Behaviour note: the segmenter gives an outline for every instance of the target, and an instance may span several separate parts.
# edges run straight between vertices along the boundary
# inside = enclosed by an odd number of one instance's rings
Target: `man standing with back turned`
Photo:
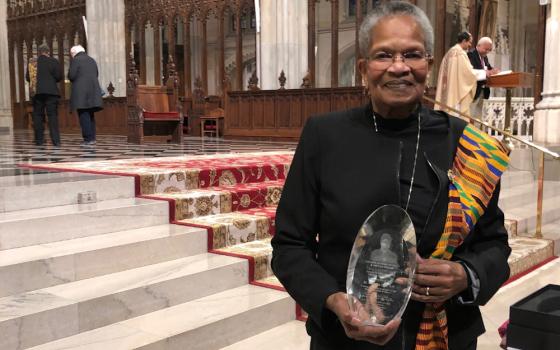
[[[57,84],[62,78],[62,74],[59,63],[55,58],[50,57],[50,48],[46,45],[42,45],[38,47],[38,56],[36,63],[30,62],[26,75],[26,80],[30,83],[32,95],[33,107],[33,123],[35,142],[36,145],[40,146],[44,144],[44,133],[45,111],[48,117],[49,130],[51,139],[53,146],[60,147],[60,136],[58,124],[58,101],[60,96]]]

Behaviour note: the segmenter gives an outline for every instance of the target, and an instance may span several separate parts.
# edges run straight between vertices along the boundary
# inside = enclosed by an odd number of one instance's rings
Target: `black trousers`
[[[58,105],[59,97],[55,95],[41,94],[33,96],[33,123],[35,142],[36,145],[42,145],[44,142],[44,132],[45,114],[47,115],[49,128],[50,137],[53,145],[57,146],[60,145],[60,137],[58,121]]]
[[[87,142],[96,141],[96,126],[95,122],[94,109],[78,109],[77,111],[79,116],[79,120],[81,128],[84,141]]]

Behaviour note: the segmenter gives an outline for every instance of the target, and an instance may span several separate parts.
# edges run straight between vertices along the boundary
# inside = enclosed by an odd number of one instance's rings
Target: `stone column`
[[[0,51],[0,127],[0,131],[5,132],[7,128],[11,133],[13,129],[13,118],[11,108],[10,81],[9,59],[7,47],[8,49],[7,24],[6,20],[7,18],[7,0],[0,0],[0,47],[5,48]]]
[[[99,82],[105,90],[111,81],[115,88],[114,96],[119,97],[126,96],[126,67],[125,38],[125,9],[124,0],[86,0],[86,11],[88,39],[88,54],[97,61],[99,68]]]
[[[308,54],[308,5],[307,1],[277,0],[260,0],[260,13],[261,23],[267,24],[261,27],[259,51],[257,53],[257,60],[261,68],[259,80],[261,89],[279,89],[278,77],[283,69],[287,77],[286,89],[299,88],[308,68],[307,58]]]
[[[545,54],[544,65],[542,101],[538,103],[536,107],[533,136],[535,141],[555,145],[560,145],[560,81],[558,77],[560,74],[560,68],[558,64],[558,52],[560,52],[560,0],[551,0],[547,10],[547,15],[545,41]]]

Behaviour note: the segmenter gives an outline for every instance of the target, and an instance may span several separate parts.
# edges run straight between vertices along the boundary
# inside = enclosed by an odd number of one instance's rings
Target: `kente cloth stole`
[[[509,159],[508,152],[501,143],[468,123],[460,137],[452,169],[448,173],[450,181],[448,211],[443,233],[431,258],[450,260],[456,248],[460,246],[485,211],[495,188],[502,174],[508,166]],[[421,323],[416,340],[416,350],[448,350],[448,330],[446,313],[444,303],[425,304]]]

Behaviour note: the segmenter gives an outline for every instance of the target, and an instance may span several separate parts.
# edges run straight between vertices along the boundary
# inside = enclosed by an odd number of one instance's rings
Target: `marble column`
[[[159,33],[159,25],[155,30],[152,23],[146,27],[146,69],[147,73],[146,82],[147,85],[155,85],[155,78],[157,74],[154,67],[154,60],[156,55],[154,41],[155,43],[154,36],[155,31],[157,36]]]
[[[308,18],[308,1],[274,0],[260,0],[260,14],[261,22],[266,24],[261,27],[259,49],[257,53],[257,61],[260,68],[259,86],[263,89],[279,89],[278,78],[282,70],[286,73],[286,89],[299,88],[308,68],[307,58],[308,54],[308,32],[307,28]],[[244,85],[248,85],[245,80]]]
[[[11,108],[10,82],[9,63],[9,53],[7,49],[2,49],[0,52],[0,131],[5,132],[6,130],[13,131],[13,120]],[[6,18],[7,20],[7,0],[0,0],[0,47],[4,48],[8,48],[7,25]]]
[[[545,56],[544,65],[542,101],[537,104],[535,113],[534,130],[533,136],[535,141],[555,145],[560,145],[560,81],[558,77],[560,74],[560,68],[558,64],[558,52],[560,52],[560,0],[551,0],[547,10],[546,30],[545,39]]]
[[[114,96],[119,97],[126,96],[126,67],[125,38],[125,9],[124,0],[86,0],[86,11],[88,39],[88,53],[97,61],[99,68],[99,81],[102,87],[106,89],[111,81],[115,88]]]

